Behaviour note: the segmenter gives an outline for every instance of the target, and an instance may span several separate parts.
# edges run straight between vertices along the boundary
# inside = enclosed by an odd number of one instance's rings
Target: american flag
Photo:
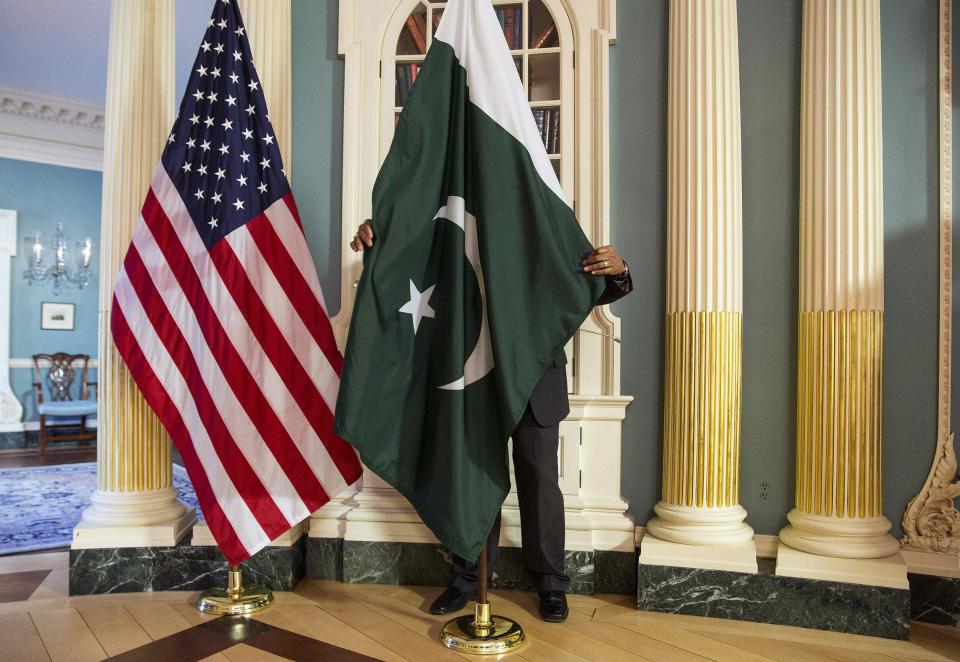
[[[236,0],[217,0],[179,111],[147,195],[115,288],[110,327],[115,343],[146,399],[169,432],[185,464],[207,522],[229,564],[241,562],[304,519],[362,474],[355,451],[332,432],[342,362],[276,141]]]

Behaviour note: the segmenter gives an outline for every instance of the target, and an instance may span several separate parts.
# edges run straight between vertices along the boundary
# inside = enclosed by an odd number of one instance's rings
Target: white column
[[[163,546],[176,544],[195,519],[195,513],[178,502],[171,475],[171,445],[167,435],[142,396],[114,346],[110,333],[110,310],[114,281],[128,247],[144,198],[174,119],[174,0],[113,0],[111,13],[102,202],[99,338],[98,487],[74,534],[72,548]]]
[[[801,115],[800,270],[798,367],[796,507],[787,515],[790,523],[780,534],[778,574],[907,587],[898,541],[889,536],[890,523],[882,514],[881,454],[882,450],[883,259],[883,169],[879,0],[806,0],[804,8]],[[886,559],[878,562],[843,563],[833,559]]]
[[[249,40],[255,67],[260,78],[271,122],[275,132],[288,178],[291,174],[292,132],[292,69],[291,36],[292,21],[291,0],[241,0],[240,7]]]
[[[744,521],[747,513],[739,503],[742,325],[742,186],[737,9],[735,0],[671,0],[670,7],[668,118],[668,187],[667,288],[663,468],[662,496],[641,544],[641,562],[749,571],[757,571],[753,531]]]
[[[10,336],[11,258],[17,254],[17,213],[12,210],[0,210],[0,432],[6,426],[14,425],[19,430],[23,411],[22,405],[12,391],[9,380]]]

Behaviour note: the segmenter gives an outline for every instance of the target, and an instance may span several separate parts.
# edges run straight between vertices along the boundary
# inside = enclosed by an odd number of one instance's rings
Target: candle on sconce
[[[34,260],[35,264],[41,264],[42,262],[43,245],[42,245],[39,233],[36,233],[34,243],[32,248]]]
[[[88,269],[90,265],[92,256],[92,241],[90,238],[86,238],[83,243],[81,251],[82,259],[82,269]]]

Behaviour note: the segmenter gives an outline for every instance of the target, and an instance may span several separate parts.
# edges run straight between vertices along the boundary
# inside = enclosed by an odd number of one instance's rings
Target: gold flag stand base
[[[243,586],[241,572],[238,566],[231,566],[228,572],[228,587],[208,589],[200,594],[197,606],[200,612],[219,615],[247,615],[258,611],[270,605],[274,599],[271,591],[265,587],[260,585]]]
[[[517,650],[524,643],[525,635],[521,626],[513,620],[497,615],[491,616],[490,604],[487,598],[487,551],[485,546],[481,553],[478,572],[479,576],[478,596],[474,615],[464,615],[449,621],[442,629],[440,639],[444,646],[458,652],[471,654],[494,655],[502,654]]]

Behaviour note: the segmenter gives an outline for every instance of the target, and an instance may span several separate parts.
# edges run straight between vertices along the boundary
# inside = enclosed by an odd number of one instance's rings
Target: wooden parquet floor
[[[50,660],[84,662],[118,656],[117,660],[210,660],[238,662],[277,660],[357,661],[367,659],[425,662],[472,658],[446,650],[437,642],[444,618],[431,616],[424,610],[438,590],[424,587],[352,585],[329,582],[303,581],[293,593],[276,593],[276,604],[248,619],[219,619],[199,613],[194,606],[198,594],[185,592],[65,597],[65,553],[0,558],[0,574],[33,573],[21,581],[9,575],[6,582],[20,591],[44,569],[50,570],[28,599],[0,602],[0,661]],[[823,660],[848,662],[960,660],[960,630],[914,623],[908,643],[795,628],[695,617],[638,612],[625,596],[570,596],[571,615],[563,625],[549,624],[538,619],[534,594],[512,591],[493,591],[494,612],[519,620],[527,632],[527,644],[509,659],[550,662],[653,660],[657,661],[717,660],[726,662]]]

